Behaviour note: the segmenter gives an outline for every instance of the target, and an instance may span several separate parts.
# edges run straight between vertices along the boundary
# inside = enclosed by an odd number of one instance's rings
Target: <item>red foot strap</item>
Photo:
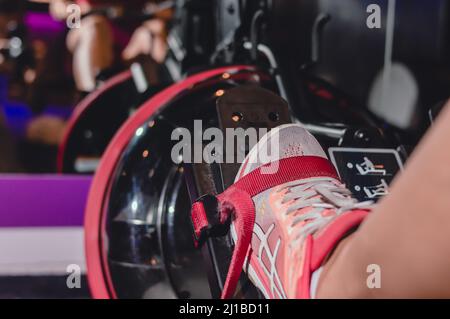
[[[209,222],[207,218],[206,213],[204,206],[202,202],[196,202],[192,205],[191,214],[191,218],[195,234],[194,233],[197,242],[201,236],[201,232],[206,228],[209,226]]]
[[[218,211],[220,215],[220,222],[223,224],[232,216],[238,238],[233,253],[227,277],[221,297],[222,299],[231,298],[235,291],[251,242],[255,220],[255,209],[252,197],[268,189],[285,183],[308,178],[319,177],[329,177],[338,179],[338,176],[332,164],[326,159],[314,156],[300,156],[282,159],[263,166],[242,177],[221,194],[217,196],[218,204]],[[191,214],[196,239],[201,237],[202,233],[215,225],[210,225],[202,201],[193,203]]]

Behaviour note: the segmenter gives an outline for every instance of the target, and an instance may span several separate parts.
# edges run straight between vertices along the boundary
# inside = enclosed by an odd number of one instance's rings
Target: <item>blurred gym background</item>
[[[326,81],[347,95],[361,108],[366,108],[408,137],[413,146],[429,125],[429,111],[449,97],[450,77],[450,63],[449,54],[450,0],[397,0],[393,30],[386,29],[388,0],[272,0],[271,28],[266,35],[280,60],[280,68],[288,74],[306,72]],[[81,21],[81,28],[74,30],[67,27],[68,5],[75,3],[67,0],[0,0],[0,173],[56,173],[56,153],[69,117],[75,105],[94,88],[78,73],[74,44],[87,27]],[[78,1],[83,13],[95,9],[110,9],[117,13],[117,19],[94,21],[105,35],[100,39],[112,48],[111,53],[100,53],[100,64],[94,78],[99,82],[144,55],[150,55],[157,63],[165,59],[167,36],[180,18],[171,8],[151,24],[135,19],[135,12],[145,12],[161,1],[136,1],[104,0],[100,1]],[[89,297],[85,283],[82,290],[66,290],[65,277],[35,276],[31,285],[29,277],[12,277],[0,275],[0,297]],[[390,62],[393,80],[387,96],[393,107],[385,108],[378,103],[382,70]],[[367,7],[371,4],[378,4],[382,10],[382,28],[372,30],[365,25],[368,16]],[[392,31],[393,39],[392,56],[386,61],[387,34]],[[152,49],[135,43],[146,44],[149,29],[154,39]],[[188,6],[193,0],[178,0],[177,6]],[[220,0],[226,7],[229,0]],[[213,30],[225,34],[228,30]]]

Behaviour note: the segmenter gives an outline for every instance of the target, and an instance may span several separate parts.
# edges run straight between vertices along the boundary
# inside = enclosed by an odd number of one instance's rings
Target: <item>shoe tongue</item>
[[[322,148],[316,139],[302,126],[298,124],[287,124],[273,129],[261,138],[259,142],[253,147],[242,164],[236,177],[235,181],[254,170],[262,166],[271,162],[286,158],[300,156],[316,156],[324,158],[327,158]]]

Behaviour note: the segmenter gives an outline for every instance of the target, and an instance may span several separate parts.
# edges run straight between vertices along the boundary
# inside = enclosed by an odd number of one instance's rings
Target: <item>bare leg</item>
[[[144,23],[138,28],[134,32],[127,47],[123,50],[122,56],[124,60],[131,60],[135,58],[140,54],[149,55],[158,63],[162,63],[164,61],[167,51],[165,24],[164,20],[151,20]]]
[[[355,233],[341,243],[326,264],[321,276],[317,293],[317,298],[425,298],[429,297],[450,298],[450,101],[441,114],[436,124],[427,134],[409,161],[405,170],[394,182],[390,196],[386,197]],[[369,289],[366,283],[368,277],[367,268],[371,264],[378,264],[381,269],[381,289]]]
[[[82,20],[82,27],[79,29],[72,29],[69,33],[67,39],[67,45],[70,51],[73,52],[73,67],[74,77],[77,88],[81,91],[89,92],[95,89],[96,83],[96,77],[101,71],[106,69],[112,65],[114,60],[113,47],[113,35],[107,19],[101,16],[94,15],[89,16]]]

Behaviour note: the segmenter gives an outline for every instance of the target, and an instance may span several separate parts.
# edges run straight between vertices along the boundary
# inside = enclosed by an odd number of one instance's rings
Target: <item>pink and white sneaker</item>
[[[243,162],[233,185],[217,197],[222,221],[232,217],[231,232],[235,247],[222,297],[227,298],[232,297],[242,270],[246,272],[253,283],[263,294],[266,298],[311,298],[311,280],[315,272],[319,270],[326,259],[343,237],[356,228],[364,219],[370,211],[370,202],[359,203],[351,196],[351,192],[341,183],[333,166],[328,160],[318,141],[301,126],[296,124],[289,124],[273,129],[258,142]],[[202,214],[204,210],[198,202],[193,205],[193,226],[199,231],[202,227]],[[273,149],[274,145],[279,147],[278,157],[261,161],[258,154],[267,154],[267,147]]]

